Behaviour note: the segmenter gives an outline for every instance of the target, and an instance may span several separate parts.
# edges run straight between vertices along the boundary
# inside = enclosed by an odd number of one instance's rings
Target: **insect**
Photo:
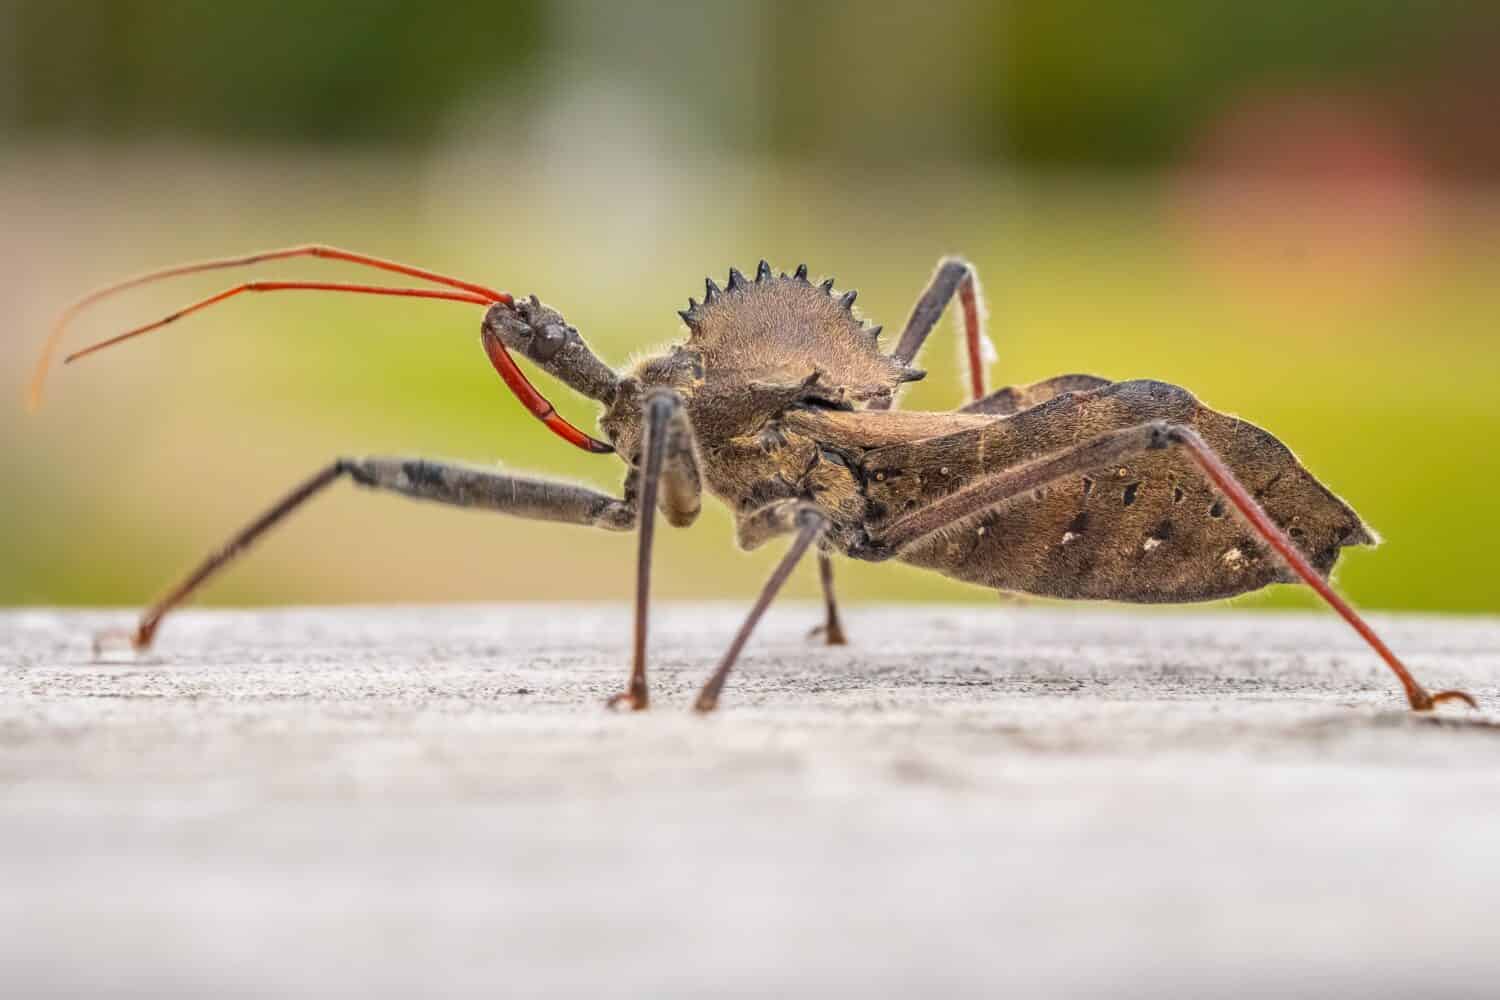
[[[982,306],[976,271],[961,258],[941,261],[891,351],[854,311],[856,293],[810,279],[805,265],[777,274],[762,260],[751,279],[732,268],[723,288],[707,278],[703,298],[679,313],[687,338],[622,375],[605,364],[552,306],[416,267],[327,246],[310,245],[176,266],[107,286],[76,301],[57,321],[32,379],[32,405],[67,326],[82,309],[118,292],[170,277],[301,257],[332,259],[423,280],[422,288],[304,281],[250,281],[67,356],[73,361],[244,293],[307,290],[449,300],[485,308],[479,339],[490,362],[521,404],[560,438],[591,453],[617,455],[626,465],[619,497],[566,483],[417,458],[338,458],[312,475],[239,532],[147,610],[134,630],[97,637],[149,648],[164,617],[274,525],[335,481],[524,518],[638,533],[633,656],[627,687],[608,702],[613,708],[646,709],[649,599],[656,511],[677,528],[696,520],[704,488],[732,509],[743,549],[786,535],[790,544],[694,704],[700,713],[716,709],[727,678],[759,619],[805,553],[816,548],[825,603],[824,639],[831,645],[846,641],[834,593],[832,556],[872,561],[894,559],[988,588],[1061,598],[1139,602],[1186,602],[1226,598],[1278,582],[1305,582],[1351,625],[1395,673],[1413,711],[1454,700],[1476,705],[1464,691],[1428,692],[1326,579],[1344,546],[1372,544],[1375,538],[1352,509],[1316,480],[1273,435],[1249,423],[1210,409],[1185,390],[1166,383],[1069,375],[986,392]],[[961,313],[972,400],[950,412],[907,412],[893,407],[901,386],[924,376],[911,363],[955,297]],[[512,351],[599,405],[603,442],[563,419],[521,370]]]

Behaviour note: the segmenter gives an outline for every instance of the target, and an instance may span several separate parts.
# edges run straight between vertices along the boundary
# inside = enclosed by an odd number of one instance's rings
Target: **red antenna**
[[[40,403],[42,388],[63,335],[74,317],[93,304],[123,291],[180,275],[247,266],[266,261],[303,257],[317,257],[354,263],[445,285],[457,291],[326,282],[282,281],[255,281],[237,285],[194,303],[152,323],[137,327],[66,356],[66,364],[118,343],[152,331],[188,315],[247,292],[307,290],[436,299],[488,306],[498,303],[513,304],[512,295],[421,268],[324,245],[305,245],[235,257],[212,259],[153,271],[96,289],[72,303],[60,315],[46,341],[29,386],[28,407],[34,410]],[[532,385],[503,344],[486,332],[483,345],[500,375],[524,406],[561,438],[592,453],[612,452],[611,446],[588,436],[558,415],[553,405]]]

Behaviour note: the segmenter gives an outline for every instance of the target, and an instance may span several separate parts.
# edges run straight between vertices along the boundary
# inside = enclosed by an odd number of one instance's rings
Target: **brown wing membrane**
[[[1187,456],[1173,450],[1145,454],[1118,468],[1101,469],[1055,485],[902,551],[901,559],[976,584],[1050,597],[1172,603],[1225,598],[1289,578],[1281,563],[1254,540]],[[944,437],[878,448],[865,454],[860,467],[873,514],[872,529],[966,485],[979,475],[1023,463],[1108,432],[1155,420],[1167,420],[1191,426],[1214,448],[1321,573],[1328,574],[1343,546],[1373,543],[1373,536],[1352,510],[1312,476],[1276,438],[1256,426],[1205,407],[1184,390],[1158,381],[1113,383],[1091,391],[1066,393],[1042,404]]]
[[[1109,380],[1094,376],[1081,374],[1071,374],[1058,376],[1025,386],[1009,386],[999,389],[960,408],[960,413],[980,413],[996,415],[1010,415],[1040,404],[1066,392],[1089,391],[1109,384]]]

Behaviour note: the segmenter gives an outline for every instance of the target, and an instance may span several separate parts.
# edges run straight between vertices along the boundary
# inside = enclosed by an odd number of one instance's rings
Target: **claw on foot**
[[[1472,696],[1465,692],[1457,690],[1445,690],[1431,695],[1431,700],[1435,704],[1445,701],[1461,701],[1473,709],[1478,710],[1479,706]]]
[[[618,711],[641,711],[648,708],[648,699],[644,692],[639,693],[627,691],[619,693],[611,697],[605,704],[608,709]]]
[[[1410,705],[1413,711],[1432,711],[1437,704],[1447,701],[1459,701],[1465,703],[1471,708],[1477,710],[1479,706],[1474,698],[1465,692],[1457,690],[1447,690],[1429,694],[1424,690],[1420,690],[1409,698]]]
[[[701,693],[695,702],[694,707],[694,711],[699,714],[706,714],[715,711],[717,707],[717,696],[706,693]]]
[[[819,625],[810,630],[808,634],[808,639],[816,639],[822,636],[825,640],[825,646],[847,645],[847,639],[839,623],[835,622],[830,625]]]

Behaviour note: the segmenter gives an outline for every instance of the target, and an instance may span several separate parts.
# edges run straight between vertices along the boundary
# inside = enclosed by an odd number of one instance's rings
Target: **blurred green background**
[[[1500,543],[1492,533],[1500,420],[1500,19],[1493,3],[1317,0],[971,3],[207,3],[154,0],[0,0],[0,299],[5,305],[3,458],[0,603],[142,603],[292,484],[336,454],[407,453],[490,462],[616,487],[620,464],[567,449],[521,412],[479,352],[476,309],[454,304],[293,295],[246,298],[55,374],[41,412],[24,415],[21,389],[55,311],[89,285],[177,260],[311,241],[339,244],[539,295],[564,311],[606,359],[622,364],[681,335],[675,309],[730,266],[807,264],[859,292],[863,313],[895,334],[939,255],[962,252],[982,269],[999,356],[991,382],[1027,381],[1066,371],[1168,379],[1273,431],[1388,539],[1341,564],[1342,588],[1372,608],[1500,611]],[[432,507],[344,488],[314,503],[203,594],[212,603],[627,597],[634,539]],[[715,504],[693,530],[664,532],[658,592],[670,597],[748,598],[778,553],[737,554],[724,510]],[[68,341],[75,348],[229,284],[222,273],[140,291],[87,316]],[[847,598],[993,600],[994,596],[903,567],[842,566]],[[947,321],[921,361],[933,373],[903,399],[907,407],[949,408],[961,399],[955,335]],[[307,261],[266,266],[259,274],[368,281],[366,272]],[[593,407],[540,384],[578,424],[593,427]],[[1308,605],[1307,595],[1285,586],[1238,604]],[[815,593],[810,569],[793,591]]]

